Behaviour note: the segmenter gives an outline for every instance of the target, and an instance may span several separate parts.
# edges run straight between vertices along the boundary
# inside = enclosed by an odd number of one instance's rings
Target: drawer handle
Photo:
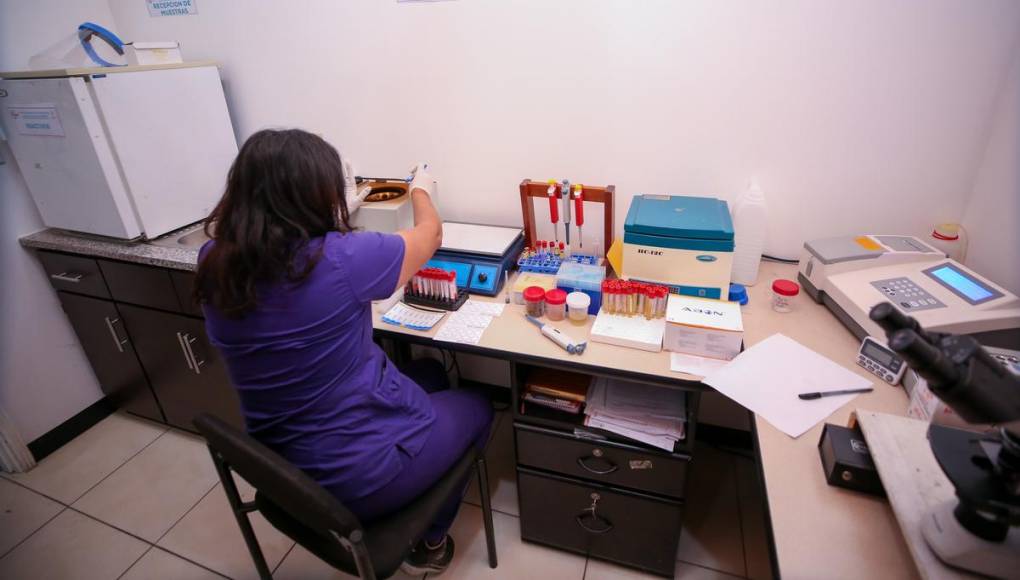
[[[610,532],[614,527],[610,520],[602,516],[595,514],[593,510],[587,509],[575,517],[575,520],[580,527],[589,533],[598,534],[604,534]],[[593,527],[587,524],[586,519],[596,523],[602,523],[597,527]]]
[[[50,275],[50,278],[54,280],[71,283],[80,283],[85,274],[76,273],[60,272],[62,273]]]
[[[184,338],[184,343],[191,360],[194,366],[194,371],[197,375],[201,374],[200,368],[207,361],[198,359],[193,350],[192,345],[197,339],[186,332],[183,336]]]
[[[119,322],[119,318],[110,319],[109,317],[104,317],[104,320],[113,340],[118,352],[123,353],[125,352],[123,346],[128,343],[128,339],[120,339],[113,325]]]
[[[176,333],[179,343],[179,345],[182,351],[184,358],[189,370],[194,371],[195,369],[188,352],[188,348],[185,346],[185,342],[184,335],[180,332]]]
[[[577,458],[577,464],[585,470],[593,474],[600,475],[607,475],[613,473],[619,469],[618,465],[604,458],[600,459],[610,465],[607,469],[597,469],[589,466],[585,461],[591,459],[591,456],[586,456]]]

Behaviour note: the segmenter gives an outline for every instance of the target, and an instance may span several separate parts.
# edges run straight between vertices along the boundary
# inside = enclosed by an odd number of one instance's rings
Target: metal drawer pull
[[[593,474],[600,475],[608,475],[618,470],[620,466],[605,458],[600,457],[602,454],[600,450],[596,449],[592,456],[578,457],[576,461],[581,468]],[[597,469],[589,466],[585,461],[592,459],[593,455],[609,465],[608,469]]]
[[[183,354],[189,370],[195,371],[190,357],[186,346],[184,338],[180,332],[177,332],[176,334]]]
[[[198,339],[191,337],[187,332],[183,336],[185,340],[185,344],[188,353],[194,366],[193,371],[194,369],[195,374],[201,374],[200,367],[205,364],[206,360],[198,360],[191,345]]]
[[[610,532],[615,527],[610,520],[596,513],[597,508],[597,504],[601,497],[598,493],[592,493],[590,496],[592,500],[592,504],[575,517],[575,520],[582,529],[594,534],[602,534]],[[587,524],[585,520],[590,520],[595,523],[600,523],[603,525],[596,527],[592,527]]]
[[[85,274],[78,273],[76,274],[65,272],[61,272],[63,273],[49,275],[51,279],[71,283],[80,283]]]
[[[110,319],[109,317],[104,317],[104,320],[114,342],[115,346],[120,353],[124,353],[123,345],[128,344],[128,339],[120,339],[115,330],[113,325],[119,322],[119,318]]]

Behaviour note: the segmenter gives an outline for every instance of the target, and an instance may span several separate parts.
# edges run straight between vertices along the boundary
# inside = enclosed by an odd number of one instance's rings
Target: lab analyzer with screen
[[[900,311],[915,318],[931,331],[971,335],[986,346],[1020,349],[1020,300],[1012,293],[914,237],[889,235],[863,235],[820,239],[806,243],[799,262],[799,278],[806,291],[817,301],[826,305],[860,338],[867,336],[882,337],[882,330],[867,317],[871,307],[881,302],[890,302]]]

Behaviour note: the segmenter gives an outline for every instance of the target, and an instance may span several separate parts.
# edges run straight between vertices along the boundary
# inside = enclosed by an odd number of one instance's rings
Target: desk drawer
[[[670,456],[663,452],[655,452],[620,443],[576,438],[569,434],[523,424],[515,423],[516,448],[519,464],[621,487],[679,498],[683,498],[689,458],[681,456]]]
[[[99,263],[114,300],[121,302],[176,312],[180,311],[180,304],[174,287],[167,269],[150,266],[105,260],[100,260]]]
[[[95,297],[110,299],[110,295],[96,260],[91,258],[39,250],[38,257],[53,287],[58,290],[63,290]]]
[[[546,475],[519,468],[518,477],[522,539],[605,559],[673,578],[682,520],[683,503],[662,500],[601,485],[579,482],[555,476]]]

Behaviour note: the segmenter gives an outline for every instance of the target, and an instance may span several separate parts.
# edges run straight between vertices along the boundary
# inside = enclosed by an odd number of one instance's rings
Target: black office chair
[[[265,580],[272,577],[247,515],[251,511],[259,511],[272,525],[333,567],[366,580],[391,577],[425,532],[451,494],[459,494],[474,465],[478,477],[490,568],[497,568],[497,559],[484,455],[471,447],[440,481],[418,498],[400,510],[365,526],[338,500],[309,476],[251,437],[209,414],[201,414],[193,423],[206,440],[224,490],[260,577]],[[243,502],[230,471],[237,473],[258,490],[253,502]]]

